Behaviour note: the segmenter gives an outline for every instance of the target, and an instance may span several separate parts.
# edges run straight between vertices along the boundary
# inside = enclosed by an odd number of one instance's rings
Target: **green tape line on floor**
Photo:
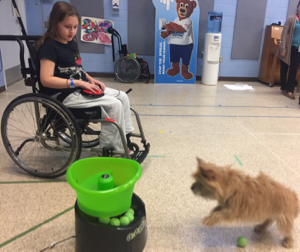
[[[234,155],[234,156],[240,165],[243,166],[242,162],[240,161],[236,155]]]

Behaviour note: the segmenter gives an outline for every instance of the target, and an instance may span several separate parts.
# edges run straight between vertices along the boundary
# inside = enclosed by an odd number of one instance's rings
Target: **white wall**
[[[17,17],[15,13],[12,9],[10,0],[2,0],[0,3],[0,35],[22,35],[20,26],[17,21]],[[15,41],[0,41],[0,46],[2,55],[3,67],[3,72],[8,69],[16,66],[20,64],[19,51],[20,53],[19,44]],[[16,0],[17,5],[25,27],[27,27],[26,21],[25,6],[24,0]],[[28,52],[26,49],[25,54],[25,61],[27,64]],[[27,50],[26,46],[25,47]]]

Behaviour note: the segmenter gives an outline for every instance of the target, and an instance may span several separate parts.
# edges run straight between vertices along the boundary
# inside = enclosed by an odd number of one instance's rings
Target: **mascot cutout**
[[[169,46],[170,61],[172,65],[172,68],[168,69],[166,73],[170,76],[173,77],[180,73],[180,59],[182,59],[181,71],[181,75],[184,79],[188,80],[193,78],[193,74],[189,70],[189,66],[194,44],[193,28],[192,24],[192,20],[190,17],[197,5],[196,1],[192,0],[176,0],[176,5],[177,17],[174,22],[171,21],[164,26],[166,31],[162,31],[160,35],[163,39],[169,37],[168,42]]]

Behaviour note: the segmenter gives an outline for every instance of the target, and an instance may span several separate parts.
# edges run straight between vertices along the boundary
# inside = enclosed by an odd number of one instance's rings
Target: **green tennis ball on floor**
[[[110,217],[99,217],[99,219],[98,219],[100,223],[105,224],[109,224],[110,222]]]
[[[131,213],[127,212],[126,212],[124,216],[128,217],[128,218],[131,223],[134,219],[134,217]]]
[[[246,240],[248,239],[243,236],[239,236],[241,237],[238,237],[237,241],[237,245],[240,247],[245,247],[246,246],[248,241]]]
[[[129,218],[126,216],[122,216],[120,219],[120,225],[123,226],[127,226],[130,222]]]
[[[113,226],[120,226],[120,220],[116,218],[112,218],[110,221],[110,225]]]
[[[129,209],[128,209],[126,213],[131,213],[134,217],[134,213],[135,213],[133,209],[131,208]]]

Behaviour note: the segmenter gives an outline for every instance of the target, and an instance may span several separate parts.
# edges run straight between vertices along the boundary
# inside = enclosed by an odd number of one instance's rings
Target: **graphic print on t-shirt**
[[[184,33],[182,32],[173,32],[172,35],[173,38],[176,39],[183,39],[183,37]]]
[[[85,72],[81,66],[74,66],[70,67],[58,67],[59,73],[61,75],[65,74],[69,76],[69,78],[78,79],[78,80],[82,80],[82,76],[85,75]]]
[[[75,61],[80,67],[81,63],[81,59],[80,55],[76,55],[78,56],[75,56]]]

